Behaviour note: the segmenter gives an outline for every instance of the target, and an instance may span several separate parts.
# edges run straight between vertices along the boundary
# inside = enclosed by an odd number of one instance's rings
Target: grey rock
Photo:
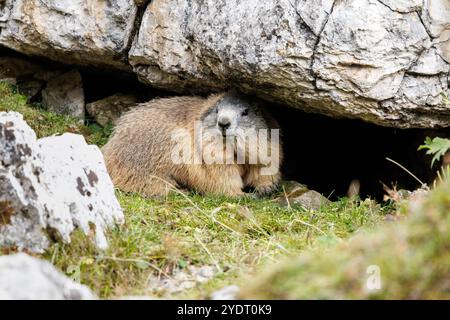
[[[34,131],[28,126],[19,113],[11,112],[0,112],[0,247],[9,247],[36,252],[43,252],[53,240],[59,240],[69,244],[71,232],[77,227],[87,235],[95,237],[95,242],[100,249],[107,248],[107,241],[104,233],[107,228],[122,223],[124,219],[123,212],[114,194],[114,187],[107,172],[101,152],[97,146],[87,145],[82,135],[68,134],[44,138],[37,140]]]
[[[36,97],[44,87],[46,82],[62,73],[61,71],[53,70],[48,67],[36,62],[32,62],[26,59],[17,57],[9,56],[0,57],[0,80],[4,82],[7,81],[10,83],[18,86],[21,93],[25,95],[30,99]],[[6,79],[12,79],[9,81]]]
[[[96,298],[90,289],[73,281],[58,271],[53,265],[46,261],[35,258],[23,253],[19,253],[14,255],[0,256],[0,299],[15,300],[90,300]]]
[[[138,101],[137,97],[131,94],[115,94],[115,95],[87,104],[86,107],[87,112],[102,126],[106,126],[108,124],[114,124],[116,120],[120,117],[122,113],[129,110],[131,107],[135,106]]]
[[[376,0],[355,0],[339,2],[335,5],[333,13],[329,18],[318,44],[313,67],[314,72],[335,95],[334,99],[345,102],[346,92],[353,92],[365,98],[377,101],[381,101],[394,97],[400,86],[405,72],[417,59],[421,52],[430,46],[430,41],[425,28],[421,23],[419,17],[416,13],[409,13],[403,14],[393,11]]]
[[[299,205],[304,208],[308,210],[318,210],[324,205],[328,204],[330,201],[321,194],[318,192],[313,190],[309,190],[304,193],[298,196],[293,198],[290,200],[291,204]]]
[[[430,36],[433,40],[433,42],[437,49],[437,53],[450,65],[450,2],[445,0],[440,1],[438,0],[424,0],[424,7],[421,13],[422,20]]]
[[[72,70],[50,79],[42,93],[42,104],[49,110],[59,114],[72,116],[83,120],[85,116],[85,103],[82,79],[80,73],[76,70]]]
[[[38,55],[65,63],[134,71],[141,81],[154,87],[185,93],[208,93],[234,87],[268,100],[304,110],[337,118],[355,118],[381,125],[402,128],[433,128],[450,126],[450,108],[443,97],[450,94],[450,5],[448,0],[212,0],[197,1],[177,0],[128,0],[92,2],[85,0],[42,1],[4,0],[0,3],[0,44],[29,55]],[[409,91],[413,83],[421,86],[419,100],[412,100]],[[44,71],[40,80],[50,81],[58,76]],[[142,21],[137,12],[146,9]],[[12,81],[14,76],[4,76]]]
[[[17,84],[19,88],[19,91],[29,99],[32,99],[36,97],[40,93],[43,88],[45,84],[45,82],[40,80],[31,79],[29,80],[19,81]]]
[[[392,1],[388,0],[301,1],[277,0],[260,1],[226,0],[206,0],[201,2],[180,0],[154,0],[148,6],[129,54],[129,60],[141,81],[156,87],[183,92],[206,92],[222,90],[229,86],[235,86],[244,92],[253,93],[268,100],[282,103],[308,111],[335,117],[357,118],[381,125],[403,128],[419,127],[430,128],[450,125],[450,106],[446,105],[442,95],[449,93],[448,82],[440,79],[449,76],[450,33],[448,29],[448,0],[423,1],[411,0]],[[420,91],[420,101],[410,100],[405,93],[411,82],[422,84],[424,74],[430,78]]]
[[[410,204],[419,202],[425,198],[429,194],[430,188],[426,185],[424,185],[419,188],[411,191],[405,189],[401,189],[397,190],[394,186],[393,190],[386,186],[384,186],[385,196],[384,194],[383,200],[386,201],[390,200],[396,202],[409,202]]]
[[[284,194],[278,197],[276,200],[280,205],[287,206],[298,205],[302,207],[307,210],[319,210],[321,207],[330,203],[328,199],[318,192],[313,190],[309,190],[307,186],[299,183],[295,181],[282,181],[282,187],[284,191]]]
[[[437,38],[443,36],[448,38],[448,32],[450,32],[450,3],[446,0],[424,0],[424,5],[421,14],[422,18],[427,29],[432,38]]]
[[[450,64],[450,30],[446,30],[448,31],[443,32],[441,37],[434,41],[437,42],[437,46],[439,55],[446,61],[446,63]]]
[[[306,25],[313,31],[314,35],[319,36],[321,33],[333,8],[334,0],[300,0],[293,3],[296,3],[295,8],[297,13]]]
[[[34,74],[46,71],[45,67],[39,64],[31,62],[25,59],[9,56],[0,57],[0,79],[5,78],[15,78],[32,77]]]
[[[61,70],[45,70],[35,73],[33,76],[33,78],[47,82],[63,74],[65,72]]]
[[[237,295],[240,290],[240,288],[236,285],[230,285],[214,292],[211,295],[211,299],[214,300],[235,300],[237,299]]]
[[[415,74],[422,75],[431,76],[439,74],[448,74],[450,71],[450,66],[442,57],[439,53],[438,49],[434,46],[429,49],[423,52],[419,58],[415,63],[410,69],[409,72]]]
[[[419,12],[423,7],[423,0],[378,0],[382,3],[388,7],[392,10],[401,13]]]
[[[38,55],[65,63],[72,63],[105,67],[113,67],[121,69],[128,69],[126,62],[126,52],[130,42],[134,26],[137,9],[135,2],[131,0],[101,1],[77,0],[42,0],[38,1],[18,0],[2,0],[0,4],[0,44],[7,47],[29,55]]]
[[[223,1],[212,1],[192,2],[181,0],[159,1],[151,1],[144,15],[140,29],[129,55],[129,59],[140,79],[149,84],[159,87],[174,90],[190,90],[203,91],[224,89],[229,81],[234,81],[248,88],[259,86],[262,92],[274,92],[282,89],[300,87],[313,90],[312,78],[310,74],[310,64],[316,37],[299,19],[296,8],[290,2],[273,0],[267,1]],[[275,81],[279,82],[279,86],[273,85]],[[283,71],[281,66],[287,66]]]

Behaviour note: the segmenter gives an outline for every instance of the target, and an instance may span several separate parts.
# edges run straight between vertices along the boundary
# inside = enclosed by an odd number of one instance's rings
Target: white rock
[[[401,13],[407,13],[421,10],[423,6],[423,0],[379,0],[380,2],[384,4],[392,10],[397,11]]]
[[[73,281],[58,271],[53,265],[46,261],[37,259],[22,253],[12,255],[0,256],[0,299],[15,300],[84,300],[97,299],[90,289]]]
[[[84,65],[111,66],[121,69],[127,69],[126,58],[126,51],[129,44],[135,21],[137,6],[133,0],[98,1],[84,0],[2,0],[0,4],[0,44],[4,46],[26,54],[43,56],[66,63],[75,63]]]
[[[420,53],[430,45],[429,37],[417,14],[413,13],[402,14],[393,11],[376,0],[354,0],[341,2],[335,5],[334,10],[321,36],[316,53],[313,69],[318,77],[340,91],[347,92],[352,91],[366,98],[382,101],[394,97],[399,88],[405,72],[414,62]]]
[[[410,72],[429,76],[448,73],[450,70],[450,65],[446,63],[435,47],[432,47],[424,52],[417,61],[410,69]]]
[[[449,0],[322,0],[318,1],[306,0],[291,1],[287,0],[206,0],[201,2],[180,0],[153,0],[147,8],[129,54],[129,60],[140,80],[153,86],[176,91],[201,91],[221,90],[230,85],[272,101],[279,102],[311,112],[317,112],[336,117],[356,118],[382,125],[404,128],[450,126],[450,108],[441,97],[448,92],[448,82],[439,87],[441,100],[434,99],[432,104],[424,103],[429,95],[435,96],[436,85],[428,85],[422,89],[420,101],[404,100],[404,83],[408,78],[427,74],[435,84],[448,70],[450,62]]]
[[[440,37],[445,30],[450,31],[450,2],[447,0],[424,0],[424,5],[423,10],[421,14],[426,27],[432,37],[436,38]]]
[[[296,10],[298,14],[301,18],[308,26],[313,32],[317,36],[319,36],[323,29],[327,21],[328,17],[332,10],[334,0],[301,0],[297,1],[297,5]]]
[[[20,250],[25,249],[36,252],[43,252],[48,246],[51,238],[59,238],[66,242],[70,242],[70,234],[77,226],[87,234],[94,231],[96,243],[99,248],[107,248],[107,243],[104,233],[106,228],[122,223],[124,219],[122,210],[114,194],[114,188],[106,169],[101,152],[96,146],[86,144],[83,136],[67,133],[60,136],[49,137],[37,140],[34,132],[23,120],[20,114],[12,112],[1,112],[0,118],[0,246],[16,247]]]
[[[230,285],[214,292],[211,295],[211,299],[214,300],[237,300],[236,296],[240,290],[240,288],[236,285]]]

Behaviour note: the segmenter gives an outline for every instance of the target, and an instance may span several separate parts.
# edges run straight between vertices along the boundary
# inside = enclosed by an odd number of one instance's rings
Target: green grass
[[[319,247],[308,251],[296,258],[268,268],[260,276],[248,280],[240,297],[254,299],[450,299],[450,179],[444,181],[426,197],[417,203],[404,205],[402,209],[409,216],[403,221],[383,225],[367,233],[357,235],[346,241],[324,249]],[[368,287],[367,282],[372,280],[379,274],[380,288]],[[373,265],[379,270],[370,269]]]
[[[27,98],[19,93],[16,87],[4,82],[0,82],[0,112],[5,111],[14,111],[22,114],[25,120],[36,133],[38,138],[60,134],[67,132],[82,134],[90,144],[95,144],[101,146],[105,144],[108,136],[111,132],[111,127],[103,128],[95,124],[87,126],[80,123],[77,119],[69,117],[62,116],[46,110],[39,104],[32,104],[28,103]]]
[[[297,207],[287,208],[276,204],[273,198],[261,199],[233,199],[222,197],[174,194],[163,200],[149,200],[134,194],[127,194],[117,191],[117,196],[126,214],[126,224],[110,231],[108,236],[110,248],[103,252],[97,251],[84,235],[76,231],[70,244],[54,244],[44,256],[65,273],[91,288],[100,296],[105,298],[129,295],[156,294],[148,288],[148,279],[152,276],[170,277],[176,269],[184,270],[189,265],[199,266],[212,265],[217,272],[212,280],[181,293],[173,295],[157,294],[171,298],[207,298],[212,291],[228,284],[241,284],[265,266],[314,248],[324,250],[363,229],[373,228],[391,208],[381,206],[371,200],[345,199],[329,204],[314,212]],[[76,120],[51,113],[38,106],[32,106],[9,85],[0,83],[0,111],[19,111],[39,137],[62,133],[68,131],[83,134],[88,142],[102,146],[106,141],[112,128],[103,129],[95,125],[85,126]]]
[[[98,253],[83,236],[77,236],[71,245],[57,245],[52,248],[47,256],[62,270],[67,271],[70,266],[80,266],[81,282],[90,286],[103,297],[116,296],[126,294],[153,294],[146,289],[146,280],[150,274],[170,275],[175,268],[182,268],[188,265],[213,265],[217,270],[216,278],[205,286],[183,294],[186,298],[206,298],[212,289],[217,289],[226,284],[230,284],[251,273],[260,265],[279,260],[282,256],[295,254],[306,248],[317,244],[334,243],[354,232],[363,226],[371,226],[381,219],[380,207],[371,202],[362,203],[343,200],[315,213],[305,211],[299,208],[282,208],[269,200],[240,200],[212,197],[171,195],[164,201],[149,200],[136,195],[117,193],[126,215],[126,225],[111,232],[109,237],[111,246],[106,252]]]

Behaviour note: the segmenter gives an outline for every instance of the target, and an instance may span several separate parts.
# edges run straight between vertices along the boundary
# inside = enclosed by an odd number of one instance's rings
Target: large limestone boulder
[[[0,256],[0,299],[15,300],[90,300],[96,298],[90,289],[73,281],[61,273],[49,262],[32,257],[23,253],[13,254],[15,255]]]
[[[129,60],[141,81],[156,87],[172,90],[204,92],[214,90],[221,90],[230,85],[265,98],[312,112],[317,112],[336,117],[358,118],[381,125],[405,128],[450,126],[450,105],[446,104],[444,96],[449,95],[450,47],[450,2],[446,0],[342,0],[266,0],[213,0],[197,1],[175,0],[153,0],[147,8],[129,54]]]
[[[135,72],[141,81],[152,86],[178,92],[199,92],[206,93],[223,90],[232,86],[265,99],[305,110],[338,118],[355,118],[386,126],[402,128],[430,128],[450,126],[450,107],[445,98],[449,95],[450,63],[450,2],[446,0],[211,0],[198,1],[178,0],[129,0],[107,1],[69,0],[0,0],[0,45],[31,55],[41,56],[67,64],[76,64]],[[33,97],[41,89],[40,82],[26,83],[27,96]],[[140,12],[146,9],[141,20]]]
[[[106,169],[101,152],[97,146],[87,145],[82,135],[66,134],[44,138],[37,140],[34,131],[28,126],[19,113],[3,111],[0,115],[0,247],[9,247],[36,252],[43,252],[54,239],[70,243],[70,235],[75,228],[79,228],[86,234],[93,237],[98,248],[107,248],[105,233],[106,228],[122,223],[124,219],[122,210],[114,194],[114,188]]]
[[[82,0],[1,0],[0,5],[0,45],[10,48],[29,55],[38,55],[65,63],[71,63],[128,69],[126,61],[127,49],[130,43],[137,11],[137,6],[133,0],[98,1]]]

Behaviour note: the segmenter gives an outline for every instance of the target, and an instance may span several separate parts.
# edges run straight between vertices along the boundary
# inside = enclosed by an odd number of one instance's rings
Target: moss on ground
[[[70,244],[54,244],[44,256],[65,273],[91,288],[100,296],[106,298],[128,295],[157,294],[148,287],[148,281],[156,276],[170,279],[175,270],[185,270],[189,266],[213,266],[215,271],[214,279],[186,291],[174,294],[156,293],[160,296],[172,298],[208,298],[211,292],[229,284],[241,284],[270,265],[289,257],[293,257],[316,248],[290,267],[286,265],[266,275],[253,290],[247,290],[244,297],[289,298],[302,297],[359,297],[365,294],[352,289],[356,284],[344,282],[350,277],[346,273],[361,272],[362,264],[358,259],[367,246],[379,247],[384,240],[383,236],[366,238],[365,232],[357,238],[361,243],[361,249],[351,249],[354,244],[346,244],[345,239],[361,230],[370,230],[382,220],[391,207],[380,205],[371,200],[345,199],[329,204],[314,212],[297,207],[281,207],[271,199],[233,199],[222,197],[174,194],[163,200],[149,200],[134,194],[126,194],[117,190],[117,196],[126,214],[126,224],[109,232],[110,248],[103,252],[97,251],[84,235],[76,231]],[[86,126],[73,119],[54,114],[43,109],[38,105],[32,105],[10,85],[0,82],[0,111],[19,111],[39,137],[70,132],[83,134],[88,142],[101,146],[107,141],[111,128],[103,129],[93,124]],[[401,256],[399,252],[384,250],[386,262]],[[402,230],[406,229],[403,225],[389,237],[404,241]],[[302,259],[306,259],[307,271],[299,271],[297,266],[302,266]],[[348,253],[335,254],[337,248],[345,248],[349,248]],[[408,276],[417,279],[424,275],[419,272]],[[266,295],[256,294],[259,289],[269,290]],[[406,258],[397,269],[405,268],[408,262]],[[384,271],[383,260],[376,260],[372,263],[380,263]],[[337,269],[327,266],[328,261],[336,265]],[[308,274],[317,275],[313,283]],[[302,281],[308,281],[304,291]],[[441,261],[435,260],[435,266],[439,266]],[[447,262],[443,261],[441,266],[448,266]],[[395,230],[396,223],[391,228]]]

